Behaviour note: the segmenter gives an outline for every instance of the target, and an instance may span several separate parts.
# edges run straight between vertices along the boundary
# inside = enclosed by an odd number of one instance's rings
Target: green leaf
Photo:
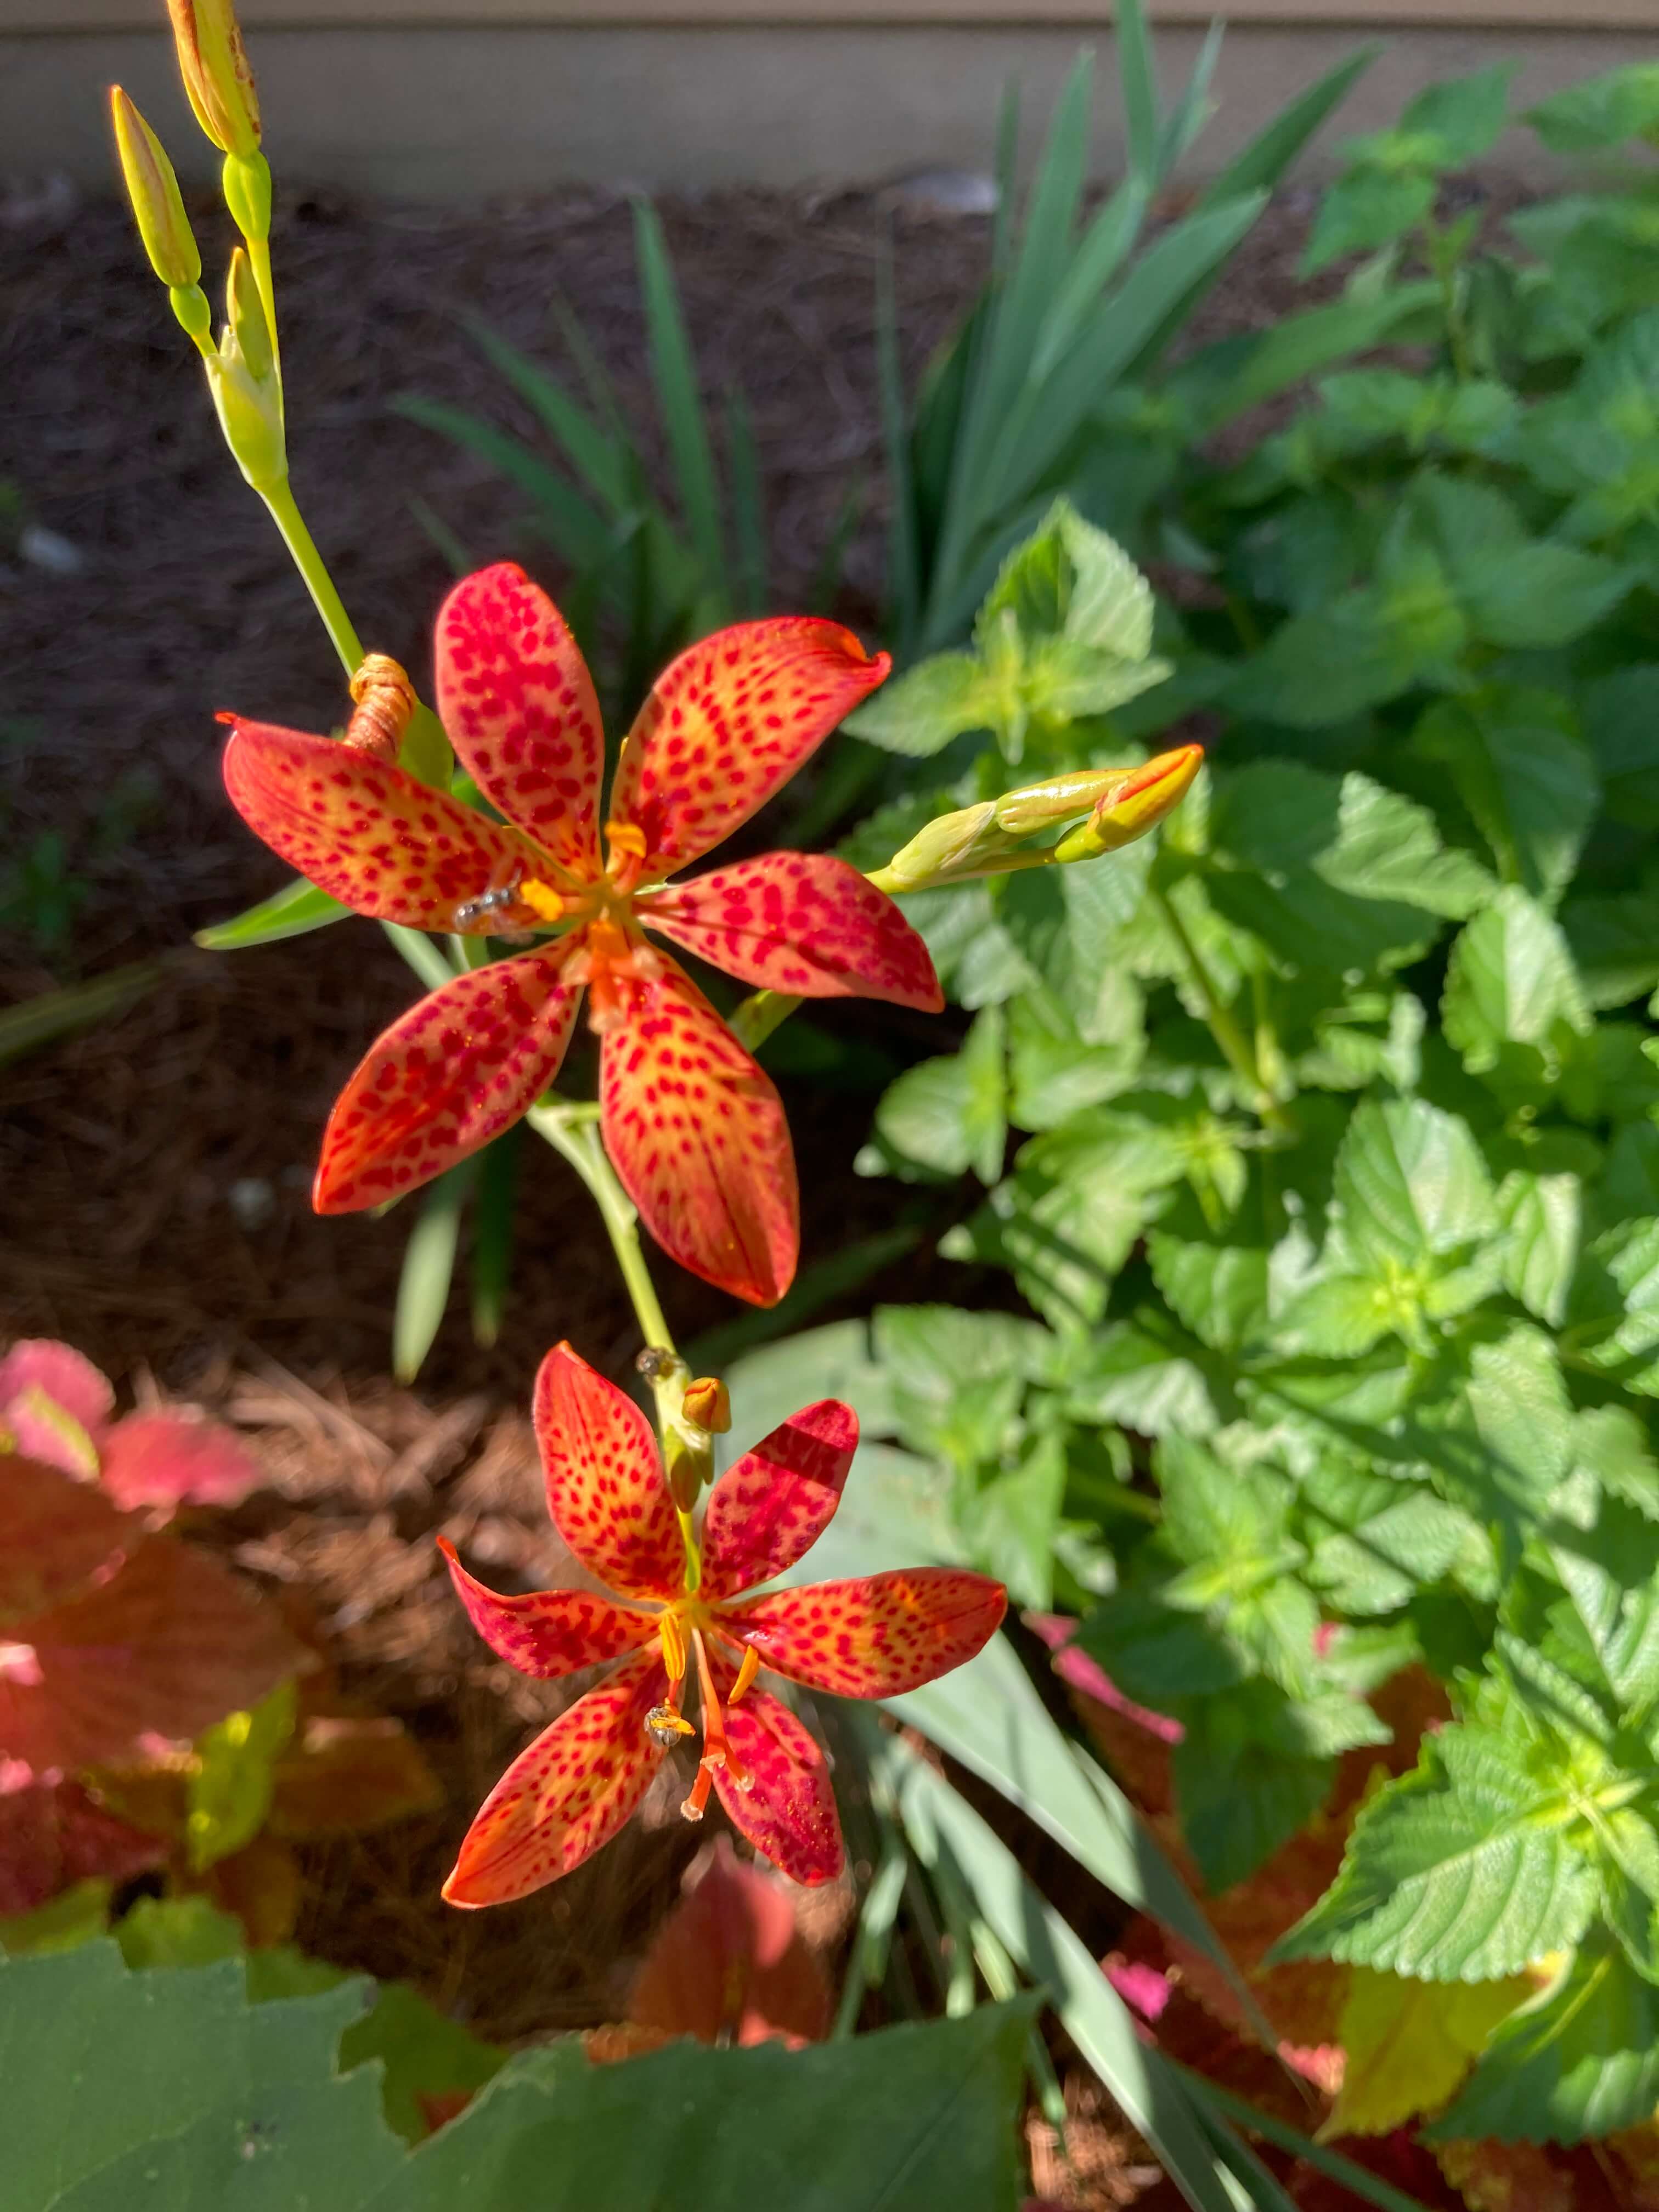
[[[710,597],[718,620],[730,613],[731,595],[721,526],[721,506],[713,450],[698,385],[696,362],[685,327],[672,262],[659,217],[648,202],[641,198],[633,204],[635,240],[651,370],[665,434],[675,471],[680,511],[702,570],[702,588]]]
[[[843,726],[854,736],[884,750],[913,757],[928,757],[965,732],[991,728],[1000,707],[997,685],[976,657],[966,653],[946,653],[932,657],[888,684],[847,718]]]
[[[307,933],[344,917],[353,910],[302,878],[296,878],[282,890],[231,920],[196,932],[192,941],[204,950],[217,951],[246,949]]]
[[[1492,1187],[1478,1146],[1464,1121],[1420,1100],[1367,1101],[1357,1109],[1338,1154],[1334,1177],[1334,1206],[1345,1246],[1376,1268],[1419,1267],[1432,1259],[1462,1252],[1494,1235],[1498,1224]]]
[[[1516,1972],[1533,1960],[1579,1940],[1595,1905],[1595,1873],[1564,1825],[1548,1821],[1556,1796],[1528,1765],[1525,1746],[1499,1729],[1462,1723],[1425,1738],[1418,1768],[1370,1802],[1359,1813],[1337,1880],[1269,1956],[1280,1960],[1324,1956],[1432,1980],[1485,1980]]]
[[[1621,145],[1632,137],[1646,137],[1651,143],[1659,129],[1659,63],[1635,63],[1572,85],[1526,111],[1524,118],[1551,150],[1563,155],[1595,152]]]
[[[1267,1318],[1268,1260],[1264,1249],[1235,1242],[1188,1238],[1155,1229],[1147,1235],[1148,1256],[1158,1287],[1182,1324],[1202,1342],[1218,1351],[1237,1352],[1264,1334]]]
[[[966,1528],[976,1564],[1007,1584],[1012,1602],[1044,1612],[1053,1606],[1054,1546],[1066,1481],[1066,1460],[1063,1438],[1051,1434],[1036,1440],[1019,1468],[990,1480],[977,1491],[966,1513]]]
[[[1562,1966],[1549,1987],[1498,2025],[1460,2094],[1425,2133],[1435,2141],[1464,2137],[1571,2144],[1650,2119],[1659,2093],[1659,1990],[1637,1972],[1621,1950],[1603,1933],[1584,1942]]]
[[[1206,1362],[1202,1346],[1170,1326],[1167,1315],[1145,1308],[1130,1321],[1110,1323],[1083,1346],[1066,1378],[1066,1410],[1079,1422],[1112,1420],[1137,1433],[1156,1437],[1175,1434],[1201,1437],[1218,1428],[1226,1413],[1218,1378]]]
[[[1090,1036],[1085,1039],[1063,1006],[1049,993],[1036,988],[1023,994],[1008,1007],[1009,1079],[1008,1119],[1018,1128],[1038,1133],[1059,1126],[1075,1114],[1128,1090],[1139,1071],[1146,1044],[1141,996],[1131,980],[1113,970],[1114,990],[1097,1000]]]
[[[56,1041],[118,1018],[143,999],[161,981],[164,970],[161,961],[130,963],[82,983],[37,994],[0,1012],[0,1067],[9,1065]]]
[[[418,2143],[431,2132],[420,2097],[480,2090],[500,2071],[508,2055],[503,2049],[480,2039],[459,2021],[447,2017],[407,1984],[392,1982],[382,1984],[368,2012],[344,2029],[340,2043],[339,2066],[343,2074],[375,2060],[381,2068],[382,2105],[387,2121],[408,2143]],[[251,1979],[260,1954],[252,1954],[249,1961]]]
[[[1634,1219],[1621,1224],[1592,1242],[1582,1256],[1569,1297],[1567,1342],[1574,1360],[1615,1377],[1623,1389],[1647,1396],[1659,1396],[1659,1219]]]
[[[1343,256],[1389,245],[1422,222],[1433,208],[1437,190],[1431,176],[1413,172],[1389,172],[1366,167],[1345,173],[1326,190],[1301,266],[1303,275],[1311,275]]]
[[[198,1967],[243,1955],[246,1938],[240,1921],[216,1907],[204,1894],[167,1898],[143,1897],[137,1899],[112,1931],[126,1965],[136,1971]],[[335,1971],[323,1969],[328,1978],[319,1986],[331,1987],[345,1978]]]
[[[244,1846],[262,1828],[272,1799],[275,1765],[294,1732],[296,1708],[295,1685],[291,1680],[280,1686],[251,1711],[234,1712],[204,1732],[196,1744],[198,1765],[189,1779],[186,1840],[191,1866],[199,1873]]]
[[[1626,1723],[1639,1723],[1659,1698],[1659,1529],[1636,1508],[1617,1497],[1601,1497],[1593,1527],[1583,1528],[1559,1523],[1551,1532],[1548,1554],[1601,1674],[1620,1702]]]
[[[943,1176],[956,1176],[971,1169],[988,1187],[1000,1177],[1007,1133],[1003,1014],[999,1006],[981,1012],[957,1055],[925,1061],[904,1073],[888,1090],[876,1111],[877,1133],[902,1158]]]
[[[1652,890],[1611,896],[1569,898],[1560,916],[1589,1005],[1598,1011],[1621,1007],[1659,986],[1659,902]],[[1611,811],[1618,812],[1616,795],[1610,793]]]
[[[1212,1894],[1247,1878],[1318,1813],[1330,1793],[1336,1772],[1333,1757],[1288,1748],[1279,1740],[1297,1708],[1267,1683],[1251,1682],[1195,1705],[1172,1757],[1172,1771],[1185,1838]],[[1387,1741],[1387,1733],[1358,1700],[1343,1700],[1362,1721],[1358,1742]]]
[[[1468,1514],[1419,1485],[1403,1486],[1389,1476],[1370,1473],[1329,1455],[1323,1459],[1302,1491],[1305,1538],[1310,1549],[1303,1577],[1330,1606],[1350,1616],[1386,1614],[1408,1603],[1419,1588],[1439,1581],[1480,1536]]]
[[[381,2118],[376,2068],[337,2072],[336,2050],[363,2003],[362,1980],[310,1996],[249,2005],[240,1961],[159,1973],[129,1973],[112,1945],[94,1943],[60,1958],[17,1961],[0,1970],[0,2047],[9,2086],[8,2212],[118,2212],[147,2197],[179,2212],[216,2212],[226,2203],[325,2212],[433,2212],[464,2202],[476,2212],[515,2212],[532,2203],[549,2212],[635,2212],[643,2204],[692,2212],[750,2186],[807,2212],[921,2212],[942,2185],[962,2199],[1012,2212],[1019,2193],[1015,2134],[1030,2006],[983,2007],[965,2020],[896,2029],[803,2051],[712,2051],[686,2041],[622,2067],[593,2068],[571,2041],[519,2053],[461,2114],[411,2156]],[[100,2083],[95,2100],[81,2093],[87,2078]]]
[[[1564,1319],[1578,1255],[1583,1208],[1581,1180],[1573,1174],[1538,1175],[1516,1169],[1500,1184],[1496,1200],[1498,1217],[1508,1231],[1502,1258],[1504,1287],[1539,1319],[1558,1328]]]
[[[1584,635],[1626,597],[1638,580],[1638,571],[1570,545],[1540,539],[1513,549],[1473,554],[1454,571],[1456,586],[1474,635],[1495,646],[1527,649],[1562,646]]]
[[[1382,143],[1398,150],[1402,158],[1416,158],[1438,169],[1462,167],[1488,152],[1499,137],[1507,120],[1508,93],[1516,64],[1502,63],[1466,75],[1433,83],[1408,101],[1395,130],[1369,143],[1380,149]]]
[[[1574,1037],[1589,1031],[1592,1023],[1566,939],[1551,917],[1518,885],[1510,884],[1462,932],[1452,949],[1441,1009],[1444,1033],[1472,1074],[1492,1076],[1500,1091],[1552,1086]]]
[[[459,1245],[461,1214],[476,1173],[476,1161],[468,1160],[449,1170],[434,1182],[422,1201],[421,1212],[409,1237],[399,1279],[392,1331],[392,1365],[398,1380],[406,1383],[414,1381],[437,1334],[447,1304]]]
[[[1412,744],[1419,757],[1449,771],[1458,793],[1493,853],[1500,875],[1552,907],[1559,899],[1572,874],[1601,797],[1600,781],[1577,732],[1577,721],[1563,702],[1550,694],[1508,687],[1483,691],[1467,702],[1444,702],[1431,709],[1418,726]]]

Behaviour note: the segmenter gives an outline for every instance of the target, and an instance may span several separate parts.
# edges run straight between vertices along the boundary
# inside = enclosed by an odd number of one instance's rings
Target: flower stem
[[[363,649],[321,556],[297,507],[286,476],[276,485],[260,493],[308,591],[349,679],[356,676],[364,659]]]
[[[1224,1001],[1194,941],[1168,892],[1155,887],[1150,894],[1161,916],[1179,946],[1206,1009],[1206,1024],[1230,1067],[1247,1089],[1252,1105],[1264,1125],[1282,1139],[1289,1141],[1297,1133],[1294,1121],[1274,1098],[1261,1079],[1253,1046],[1228,1005]]]

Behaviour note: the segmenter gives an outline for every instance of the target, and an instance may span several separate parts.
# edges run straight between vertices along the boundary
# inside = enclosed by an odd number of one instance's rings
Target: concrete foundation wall
[[[1029,23],[915,21],[916,0],[880,25],[819,21],[424,22],[329,27],[295,21],[301,0],[276,0],[277,26],[258,27],[258,8],[246,8],[271,158],[283,179],[434,199],[532,191],[571,179],[690,191],[745,181],[781,187],[884,179],[922,168],[987,167],[998,95],[1011,76],[1024,84],[1029,117],[1041,118],[1080,43],[1095,45],[1102,64],[1097,161],[1103,173],[1115,167],[1120,130],[1109,30],[1079,20]],[[179,93],[169,44],[160,30],[40,27],[40,0],[0,0],[0,173],[64,170],[88,187],[112,181],[103,90],[122,82],[162,136],[183,174],[204,174],[210,157]],[[1386,51],[1340,114],[1327,140],[1389,123],[1408,95],[1431,81],[1503,58],[1518,60],[1517,101],[1534,99],[1593,71],[1659,56],[1659,30],[1541,27],[1488,21],[1382,25]],[[1213,86],[1218,112],[1192,156],[1195,174],[1216,167],[1295,93],[1369,35],[1363,23],[1234,21]],[[1203,33],[1200,22],[1164,22],[1157,38],[1166,94],[1189,70]],[[1528,133],[1516,131],[1496,153],[1497,165],[1553,173]],[[153,21],[161,0],[83,0],[90,12]],[[422,0],[351,0],[350,12],[417,9]],[[1408,0],[1372,0],[1371,15],[1403,14]],[[1613,23],[1628,0],[1602,0]],[[1659,0],[1638,1],[1659,27]],[[1533,0],[1503,0],[1510,17]]]

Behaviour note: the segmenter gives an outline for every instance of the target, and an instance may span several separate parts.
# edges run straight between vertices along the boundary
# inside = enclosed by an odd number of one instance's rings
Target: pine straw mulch
[[[458,1298],[417,1390],[386,1382],[388,1324],[407,1222],[315,1218],[306,1199],[318,1133],[335,1089],[374,1031],[411,996],[411,979],[372,927],[355,923],[250,955],[176,957],[150,997],[91,1034],[0,1073],[0,1333],[62,1335],[119,1377],[193,1397],[244,1425],[271,1480],[221,1532],[243,1566],[311,1613],[349,1686],[410,1723],[447,1784],[445,1813],[313,1853],[300,1939],[326,1957],[416,1981],[489,2033],[509,2039],[615,2017],[628,1971],[698,1838],[678,1817],[672,1774],[623,1838],[550,1893],[484,1915],[449,1911],[435,1893],[470,1810],[558,1695],[498,1666],[465,1629],[434,1564],[440,1528],[503,1584],[558,1574],[524,1409],[536,1359],[566,1334],[605,1372],[625,1376],[636,1339],[592,1207],[562,1166],[526,1146],[514,1293],[499,1344],[474,1346]],[[48,966],[27,939],[0,939],[0,1000],[174,947],[283,879],[222,799],[212,711],[226,705],[300,727],[327,728],[343,711],[337,668],[265,517],[223,454],[195,365],[114,204],[53,212],[0,201],[0,479],[82,556],[79,575],[0,564],[0,817],[9,853],[55,831],[89,890],[69,961]],[[296,493],[367,641],[426,675],[428,626],[449,573],[409,511],[416,489],[477,558],[536,557],[499,478],[387,408],[411,388],[531,428],[458,323],[472,311],[537,355],[554,358],[554,300],[574,306],[641,421],[649,417],[629,213],[617,196],[574,191],[482,210],[355,207],[316,196],[285,206],[276,235]],[[851,486],[860,500],[837,611],[869,630],[878,606],[882,489],[871,320],[877,258],[890,231],[913,371],[961,311],[982,270],[987,226],[855,194],[800,199],[738,192],[663,210],[710,398],[738,385],[753,409],[766,475],[777,603],[806,593]],[[806,1259],[890,1224],[895,1189],[852,1175],[871,1100],[799,1081],[785,1086],[803,1173]],[[1297,192],[1269,212],[1202,319],[1201,336],[1269,320],[1290,301],[1310,199]],[[938,1033],[876,1007],[832,1016],[901,1062],[938,1047]],[[730,1303],[662,1266],[669,1320],[682,1339],[732,1313]],[[918,1255],[859,1297],[962,1297],[963,1273]],[[1078,2203],[1118,2203],[1140,2152],[1113,2137]],[[257,1223],[231,1202],[248,1184],[264,1193]],[[201,205],[198,232],[222,242],[222,220]]]

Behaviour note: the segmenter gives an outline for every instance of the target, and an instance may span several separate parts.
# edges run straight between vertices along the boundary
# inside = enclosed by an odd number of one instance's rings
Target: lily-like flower
[[[602,817],[603,734],[590,674],[557,609],[514,565],[501,564],[465,579],[444,603],[436,638],[438,708],[463,766],[506,821],[499,823],[362,748],[235,719],[223,769],[231,799],[254,830],[301,873],[361,913],[425,930],[543,941],[442,985],[385,1031],[346,1085],[326,1127],[313,1199],[319,1212],[358,1211],[402,1194],[477,1150],[523,1115],[558,1073],[586,986],[591,1024],[601,1038],[600,1104],[605,1149],[653,1237],[690,1271],[756,1304],[775,1303],[793,1279],[799,1240],[797,1184],[787,1123],[773,1085],[675,961],[646,942],[647,927],[748,983],[800,996],[866,996],[936,1012],[943,1000],[927,948],[892,902],[847,863],[828,855],[771,853],[678,884],[665,881],[748,820],[888,672],[831,622],[793,617],[738,624],[693,645],[661,675],[628,736]]]
[[[970,1571],[933,1566],[744,1596],[796,1564],[832,1518],[857,1444],[857,1416],[836,1400],[804,1407],[737,1462],[713,1487],[702,1533],[696,1588],[688,1588],[689,1556],[647,1420],[633,1402],[562,1343],[547,1356],[538,1378],[533,1413],[552,1519],[574,1556],[608,1594],[568,1589],[503,1597],[477,1582],[442,1543],[457,1591],[479,1634],[519,1672],[550,1680],[604,1661],[616,1662],[605,1678],[543,1732],[507,1771],[474,1819],[443,1893],[451,1903],[472,1907],[515,1899],[566,1874],[614,1836],[640,1804],[668,1748],[696,1732],[682,1709],[687,1676],[697,1675],[702,1750],[684,1815],[701,1820],[712,1789],[738,1831],[794,1881],[818,1885],[840,1873],[844,1853],[825,1758],[816,1740],[782,1702],[753,1686],[760,1667],[833,1696],[883,1698],[912,1690],[974,1657],[997,1628],[1006,1605],[1003,1585]]]

